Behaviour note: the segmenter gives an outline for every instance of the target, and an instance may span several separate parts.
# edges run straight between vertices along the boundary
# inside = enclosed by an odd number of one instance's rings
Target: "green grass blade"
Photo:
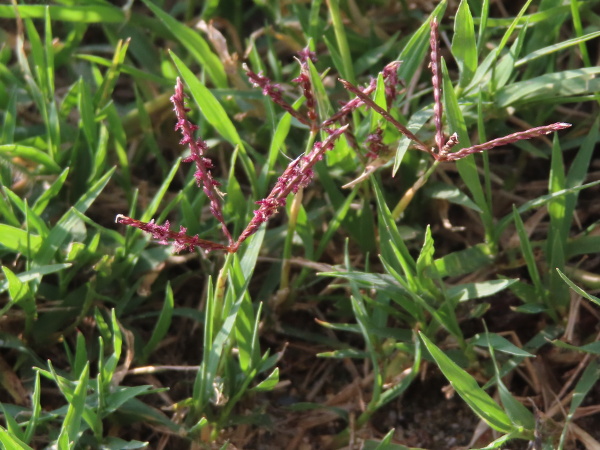
[[[377,206],[381,224],[380,228],[382,228],[380,236],[381,244],[381,253],[389,262],[396,258],[391,248],[397,248],[402,259],[405,263],[408,272],[412,274],[416,269],[416,264],[404,242],[389,209],[386,204],[384,197],[379,184],[374,178],[371,178],[372,182],[372,186],[376,196]]]
[[[0,403],[0,407],[2,411],[4,420],[6,424],[8,433],[16,439],[20,441],[24,441],[24,433],[19,424],[11,414],[7,411],[5,405]],[[3,447],[6,448],[13,448],[11,447]],[[18,446],[14,448],[19,448]]]
[[[41,165],[50,173],[58,173],[61,171],[61,167],[54,161],[54,159],[45,152],[35,147],[17,144],[7,144],[3,145],[0,145],[0,156],[4,158],[4,155],[12,157],[18,157],[35,162]]]
[[[545,56],[564,50],[576,45],[581,46],[585,42],[589,40],[594,39],[600,36],[600,31],[584,34],[583,36],[570,39],[536,50],[516,61],[515,67],[519,67],[539,58]],[[587,64],[586,66],[591,66],[591,64]]]
[[[70,209],[61,218],[52,229],[50,234],[36,253],[34,260],[36,267],[48,264],[70,234],[76,223],[79,220]],[[85,212],[102,191],[109,181],[116,168],[111,168],[106,174],[90,187],[90,189],[71,207],[81,213]]]
[[[223,64],[219,59],[212,51],[204,39],[198,33],[164,12],[157,6],[148,0],[142,0],[145,5],[161,20],[173,35],[190,53],[196,60],[206,71],[215,85],[219,88],[226,88],[228,85],[227,78]]]
[[[38,5],[24,6],[26,5],[8,6],[0,6],[0,18],[5,18],[16,19],[18,14],[21,18],[34,19],[43,19],[46,15],[47,8],[52,21],[59,21],[89,23],[109,23],[122,24],[126,17],[120,8],[114,6],[93,4],[86,6],[78,5],[60,6],[56,5],[50,6]]]
[[[26,230],[0,223],[0,246],[4,247],[14,253],[21,253],[26,254],[30,251],[33,253],[37,253],[44,242],[41,236],[30,234]]]
[[[524,204],[517,208],[518,213],[521,214],[535,208],[542,206],[552,200],[561,196],[577,193],[582,190],[596,186],[600,184],[600,180],[592,182],[586,184],[571,188],[564,189],[554,193],[545,195],[526,202]],[[500,234],[513,219],[513,215],[511,214],[501,219],[498,223],[497,228],[497,232]]]
[[[502,51],[508,42],[512,34],[521,21],[532,0],[528,0],[522,7],[517,15],[514,19],[506,19],[509,23],[508,27],[500,42],[477,69],[470,84],[465,90],[465,92],[469,92],[474,88],[478,88],[479,84],[483,84],[485,78],[493,68]],[[495,23],[493,19],[487,20],[487,13],[486,15],[487,24],[489,27],[502,26]]]
[[[472,376],[462,369],[447,356],[420,331],[419,334],[429,352],[446,378],[448,379],[455,390],[468,405],[471,409],[476,414],[492,428],[503,433],[509,433],[514,431],[514,426],[511,422],[508,416],[492,398],[480,387]]]
[[[537,77],[511,84],[499,90],[496,95],[496,105],[500,108],[504,108],[510,106],[518,106],[533,102],[542,102],[551,99],[554,101],[558,98],[567,98],[580,95],[591,94],[600,91],[600,78],[596,75],[600,73],[600,67],[590,67],[588,68],[575,69],[541,75]]]
[[[563,449],[568,431],[569,423],[571,423],[577,410],[591,389],[597,382],[600,378],[600,366],[597,361],[598,360],[592,359],[584,371],[573,391],[573,394],[568,414],[565,423],[558,447],[559,450]]]
[[[523,26],[517,36],[517,37],[507,53],[495,64],[494,71],[492,75],[492,92],[495,92],[499,89],[505,86],[513,75],[515,67],[515,61],[520,53],[524,43],[527,30],[527,26]]]
[[[35,374],[35,378],[33,392],[31,396],[31,401],[32,407],[31,416],[27,424],[24,436],[24,440],[26,443],[30,443],[34,436],[37,427],[40,421],[41,409],[41,391],[40,374],[36,370]]]
[[[34,449],[26,444],[26,443],[19,439],[12,433],[0,426],[0,443],[3,444],[4,448],[9,449],[28,450],[32,450]]]
[[[461,177],[470,191],[476,204],[483,212],[481,216],[484,227],[486,231],[486,241],[489,243],[493,242],[494,230],[493,218],[484,193],[484,189],[475,164],[475,159],[473,155],[470,155],[456,162],[456,166]],[[463,148],[470,146],[470,140],[466,125],[455,91],[448,74],[445,62],[442,59],[443,87],[443,98],[447,119],[449,123],[451,133],[457,132],[459,139],[458,147]]]
[[[56,197],[62,188],[66,180],[69,173],[69,168],[65,168],[52,183],[35,201],[32,207],[32,211],[36,214],[39,215],[43,214],[50,201]]]
[[[147,361],[149,356],[166,335],[171,324],[172,317],[173,313],[174,303],[173,293],[170,282],[168,282],[166,287],[165,298],[162,309],[151,336],[147,343],[144,346],[142,352],[142,360]]]
[[[488,346],[494,367],[494,379],[497,386],[501,402],[506,411],[506,412],[512,423],[525,429],[533,432],[536,426],[536,421],[532,412],[530,411],[512,395],[503,382],[500,373],[495,356],[495,347],[491,345]],[[486,328],[486,331],[484,335],[486,340],[488,340],[493,336],[488,333]],[[494,335],[495,340],[502,337]],[[507,340],[507,344],[511,344]],[[535,355],[528,355],[532,357]]]
[[[423,65],[429,46],[430,24],[434,17],[440,22],[447,6],[447,0],[442,0],[436,7],[429,17],[409,39],[396,59],[398,61],[403,61],[397,73],[401,79],[407,80],[411,80],[415,74],[419,66]]]
[[[481,16],[479,19],[479,25],[477,43],[477,54],[480,55],[484,47],[485,43],[485,33],[487,28],[487,24],[489,15],[489,4],[490,0],[483,0],[481,7]]]
[[[513,204],[513,216],[515,223],[521,246],[522,253],[527,265],[528,272],[536,292],[536,296],[542,303],[547,299],[547,292],[543,284],[538,270],[536,261],[530,241],[521,218],[516,207]]]
[[[339,4],[339,0],[329,0],[327,1],[337,43],[337,47],[342,61],[342,66],[338,68],[342,77],[355,85],[355,76],[352,62],[352,58],[340,12]]]
[[[515,279],[502,279],[500,280],[493,280],[481,282],[460,284],[452,286],[447,289],[446,294],[453,302],[462,302],[473,299],[478,299],[491,296],[509,287],[519,280]]]
[[[578,294],[592,302],[600,306],[600,298],[587,293],[572,282],[564,273],[559,270],[561,269],[556,269],[562,279],[568,284],[570,288]]]
[[[459,68],[459,88],[461,89],[467,86],[472,79],[477,67],[477,51],[473,19],[467,0],[461,0],[455,17],[454,30],[454,34],[452,42],[452,53],[456,61]]]
[[[61,434],[66,431],[69,443],[76,443],[79,437],[79,433],[82,425],[81,420],[84,411],[89,378],[89,365],[86,365],[86,367],[76,383],[76,386],[71,395],[68,396],[69,406],[64,420],[62,426]]]
[[[166,194],[170,185],[174,178],[181,162],[181,158],[178,158],[174,163],[170,171],[167,175],[150,203],[147,207],[140,220],[147,222],[151,220],[156,213]]]

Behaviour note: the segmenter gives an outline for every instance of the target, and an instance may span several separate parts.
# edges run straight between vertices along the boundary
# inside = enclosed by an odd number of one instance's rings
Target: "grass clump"
[[[101,1],[0,6],[12,43],[0,49],[0,80],[9,94],[0,97],[2,116],[0,222],[4,367],[0,440],[6,448],[178,448],[199,446],[339,448],[360,443],[367,448],[518,447],[530,441],[535,448],[594,448],[600,438],[588,417],[597,398],[597,268],[595,150],[598,140],[598,67],[593,65],[595,3],[526,2],[512,11],[481,2],[439,3],[435,8],[329,2],[240,5],[209,1],[199,10],[190,2],[128,2],[121,8]],[[179,167],[181,161],[194,164],[193,172]],[[428,435],[430,427],[446,432]],[[133,227],[115,228],[116,221]]]

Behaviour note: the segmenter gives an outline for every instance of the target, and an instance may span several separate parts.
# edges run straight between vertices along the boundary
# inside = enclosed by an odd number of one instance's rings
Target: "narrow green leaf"
[[[104,75],[102,83],[99,87],[94,98],[94,104],[97,110],[102,109],[108,102],[112,100],[112,95],[121,71],[121,68],[126,56],[130,41],[130,38],[124,42],[121,40],[118,41],[116,46],[111,64]]]
[[[75,224],[79,220],[72,210],[68,210],[55,225],[47,238],[40,247],[35,256],[35,260],[36,267],[49,264],[57,250],[61,247],[70,234]],[[106,174],[90,187],[90,188],[75,204],[72,208],[83,214],[102,191],[110,179],[115,169],[113,166]]]
[[[451,286],[447,290],[447,294],[453,301],[462,302],[472,299],[476,299],[491,296],[507,288],[517,281],[517,279],[503,279],[499,280],[492,280],[483,282],[471,283],[467,283]]]
[[[492,339],[496,341],[500,338],[500,348],[503,348],[507,345],[513,345],[507,341],[503,343],[501,337],[497,335],[491,335],[486,331],[483,336],[488,342],[488,346],[493,363],[494,369],[494,379],[497,386],[502,404],[508,416],[513,424],[524,428],[531,433],[536,429],[536,421],[532,412],[530,411],[520,402],[513,396],[503,382],[501,377],[500,372],[495,356],[496,347],[490,342]]]
[[[600,78],[596,76],[600,71],[600,67],[590,67],[563,71],[543,75],[526,80],[510,84],[498,91],[495,98],[496,104],[499,108],[504,108],[510,106],[522,105],[528,103],[548,100],[549,99],[565,98],[592,93],[600,92]]]
[[[355,84],[355,76],[352,61],[352,57],[346,36],[345,30],[339,8],[339,0],[328,0],[327,2],[336,38],[338,50],[342,60],[341,74],[343,78],[354,84]]]
[[[423,110],[418,111],[411,116],[406,126],[408,130],[415,134],[418,132],[431,117],[433,113],[432,109],[428,108]],[[394,161],[393,176],[395,176],[408,149],[412,142],[408,137],[402,135],[398,143]]]
[[[4,119],[0,136],[0,142],[4,143],[4,145],[13,143],[17,119],[17,92],[15,91],[10,94],[8,103],[4,112]]]
[[[566,275],[557,268],[556,270],[559,274],[562,279],[566,282],[573,291],[594,303],[600,306],[600,298],[594,296],[586,292],[573,283]]]
[[[458,187],[439,182],[433,182],[423,189],[423,192],[427,197],[436,199],[445,200],[451,203],[469,208],[477,212],[482,213],[482,211],[466,194],[461,191]]]
[[[66,431],[69,443],[76,443],[79,437],[79,433],[82,427],[81,419],[84,411],[89,377],[89,363],[83,371],[77,382],[76,387],[69,399],[68,397],[69,407],[62,425],[62,431]]]
[[[47,7],[52,21],[80,22],[87,23],[109,23],[122,24],[126,17],[120,8],[114,6],[94,4],[88,5],[75,5],[61,6],[55,5],[51,6],[35,5],[0,6],[0,17],[15,19],[18,13],[21,18],[42,19],[45,17]]]
[[[57,272],[68,268],[73,265],[69,263],[63,263],[61,264],[54,264],[45,266],[41,266],[34,269],[16,274],[20,281],[24,283],[38,278],[44,275]],[[2,280],[0,283],[0,294],[8,289],[8,284],[7,280]],[[0,235],[2,230],[0,228]]]
[[[25,230],[8,225],[0,223],[0,245],[13,252],[27,254],[28,248],[32,253],[36,253],[44,242],[41,236],[30,234]]]
[[[395,60],[403,62],[398,71],[400,79],[411,80],[419,67],[423,64],[429,47],[430,25],[433,18],[437,18],[439,23],[447,7],[447,0],[442,0],[436,7],[429,17],[418,29],[411,37]]]
[[[264,392],[273,390],[279,382],[279,368],[275,368],[271,374],[267,378],[251,389],[251,391],[258,392]]]
[[[546,297],[546,292],[542,283],[531,244],[522,220],[515,206],[513,204],[513,216],[520,242],[522,253],[527,265],[528,271],[536,291],[536,296],[542,302]]]
[[[309,73],[311,84],[313,88],[315,98],[317,102],[318,114],[321,121],[325,120],[327,118],[332,116],[334,112],[328,93],[323,84],[322,78],[314,65],[309,58],[307,62],[309,69]]]
[[[146,208],[140,220],[147,222],[151,220],[156,213],[159,207],[162,202],[167,191],[179,168],[181,162],[181,158],[178,158],[172,166],[170,171],[164,179],[149,205]]]
[[[214,84],[220,88],[226,88],[228,84],[227,78],[223,64],[215,54],[211,50],[205,40],[201,37],[199,33],[191,29],[181,22],[170,16],[149,0],[142,0],[147,7],[161,20],[173,35],[194,57],[201,66],[206,70]]]
[[[2,270],[6,278],[8,285],[8,289],[12,303],[17,304],[21,301],[32,297],[32,292],[30,288],[28,283],[21,281],[7,266],[2,266]]]
[[[454,34],[452,42],[452,53],[458,65],[460,74],[459,77],[459,87],[462,88],[466,87],[472,79],[477,67],[477,51],[473,19],[467,0],[461,0],[455,17],[454,30]]]
[[[371,179],[374,192],[375,192],[379,216],[382,220],[380,222],[380,236],[382,251],[382,256],[391,261],[395,259],[393,248],[397,248],[400,256],[405,263],[406,270],[410,274],[415,272],[416,264],[404,242],[399,232],[395,222],[387,205],[378,182],[372,177]]]
[[[26,443],[19,439],[11,433],[4,428],[0,426],[0,441],[6,449],[32,450],[32,447],[28,446]]]
[[[495,333],[478,333],[469,340],[470,344],[482,347],[492,347],[494,350],[513,355],[524,357],[534,357],[536,356],[520,348],[513,344],[505,338]]]
[[[35,147],[17,144],[7,144],[3,145],[0,145],[0,154],[9,156],[9,158],[18,157],[35,162],[42,165],[47,170],[51,173],[58,173],[61,171],[61,167],[45,152]]]
[[[9,434],[13,436],[16,439],[20,441],[24,440],[24,433],[18,423],[15,419],[6,409],[4,405],[0,403],[0,407],[3,411],[3,415]],[[14,448],[19,448],[18,446]]]
[[[593,39],[600,36],[600,31],[589,33],[583,36],[570,39],[545,47],[538,49],[532,52],[515,62],[515,67],[518,67],[536,59],[569,48],[569,47],[581,44],[586,41]]]
[[[592,359],[584,371],[574,389],[568,415],[567,416],[558,446],[558,450],[563,450],[566,439],[568,433],[569,425],[573,420],[577,410],[591,389],[597,382],[600,378],[600,366],[596,359]]]
[[[521,214],[532,209],[542,206],[553,199],[561,196],[578,192],[585,189],[593,187],[600,184],[600,180],[592,182],[583,185],[566,189],[550,194],[544,195],[524,203],[524,204],[517,208],[518,213]],[[497,227],[497,232],[502,232],[505,228],[513,219],[513,215],[509,214],[499,221]]]
[[[44,212],[48,204],[52,199],[56,197],[63,186],[66,180],[69,173],[69,169],[67,166],[56,178],[52,183],[35,201],[32,207],[32,210],[35,214],[40,215]]]
[[[54,58],[54,51],[53,42],[54,38],[52,32],[50,12],[49,6],[47,6],[45,10],[44,25],[44,55],[46,75],[47,85],[47,89],[50,96],[49,98],[52,99],[54,95],[55,69]]]
[[[514,72],[516,59],[519,55],[523,46],[527,30],[527,26],[521,27],[521,29],[517,36],[517,37],[507,53],[494,65],[494,70],[492,76],[492,92],[495,92],[506,85],[509,81]]]
[[[507,433],[514,431],[514,427],[508,416],[492,398],[480,387],[472,376],[457,365],[426,337],[423,333],[419,332],[419,334],[429,352],[446,378],[447,378],[455,390],[473,411],[492,428],[500,432]]]
[[[27,424],[25,432],[24,441],[29,444],[32,440],[35,432],[40,421],[41,411],[41,392],[40,373],[37,371],[35,371],[35,376],[34,387],[33,392],[31,398],[31,402],[32,408],[31,415]]]
[[[173,316],[174,300],[173,293],[170,282],[168,282],[166,287],[164,303],[157,322],[150,338],[142,350],[142,358],[145,362],[151,353],[162,340],[168,331],[171,324],[172,314]]]

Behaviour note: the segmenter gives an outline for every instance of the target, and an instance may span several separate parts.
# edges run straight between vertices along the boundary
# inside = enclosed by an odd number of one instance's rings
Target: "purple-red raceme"
[[[286,197],[291,193],[296,193],[299,189],[307,186],[311,181],[314,175],[313,168],[314,164],[322,159],[324,152],[333,148],[336,140],[341,134],[343,134],[348,126],[346,126],[335,129],[325,129],[330,134],[324,141],[315,143],[311,151],[306,155],[301,156],[290,163],[286,169],[277,181],[267,198],[256,202],[261,207],[254,211],[254,217],[240,236],[234,246],[234,252],[243,241],[256,232],[261,224],[266,222],[277,212],[279,207],[285,206],[286,202]]]
[[[278,84],[272,83],[269,78],[261,74],[257,74],[250,69],[245,63],[243,67],[246,72],[248,78],[255,87],[260,87],[264,95],[270,97],[272,101],[280,106],[292,116],[305,125],[310,126],[310,122],[298,111],[296,110],[288,103],[283,99],[283,95],[281,89]]]
[[[182,134],[181,145],[187,145],[190,149],[190,156],[182,160],[185,162],[194,162],[196,166],[195,178],[198,186],[202,188],[204,192],[210,200],[210,210],[214,217],[220,222],[223,232],[232,245],[233,239],[225,223],[222,212],[221,200],[223,195],[218,189],[219,184],[214,178],[210,170],[212,167],[212,161],[203,155],[208,148],[206,143],[201,139],[194,139],[194,132],[199,128],[188,120],[186,115],[189,109],[185,107],[185,96],[181,79],[177,78],[174,95],[171,98],[177,119],[175,130],[179,130]]]
[[[144,222],[119,214],[116,218],[116,222],[122,224],[129,225],[151,234],[153,238],[157,240],[159,244],[167,245],[172,242],[175,247],[175,252],[179,252],[185,249],[192,251],[196,248],[200,248],[206,251],[219,250],[229,251],[229,247],[224,245],[201,239],[197,236],[190,236],[186,234],[187,229],[181,226],[179,232],[170,231],[170,225],[169,221],[165,221],[164,225],[156,225],[153,219],[149,222]]]
[[[443,108],[441,96],[441,58],[439,48],[439,41],[438,24],[437,19],[434,18],[431,23],[430,34],[431,59],[430,66],[432,74],[432,82],[434,98],[434,120],[436,131],[435,139],[438,150],[441,150],[444,145],[444,138],[442,126],[442,122]]]
[[[518,132],[480,144],[459,150],[453,153],[449,153],[441,152],[438,156],[438,161],[455,161],[463,158],[471,154],[478,153],[497,147],[507,145],[522,140],[530,139],[549,134],[553,132],[568,128],[572,126],[571,124],[559,122],[552,124],[533,128],[524,131]],[[455,144],[459,142],[455,134],[449,140],[455,139]]]

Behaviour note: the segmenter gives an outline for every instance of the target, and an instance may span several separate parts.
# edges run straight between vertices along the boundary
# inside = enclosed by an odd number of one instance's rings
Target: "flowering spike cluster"
[[[453,153],[449,153],[443,150],[452,142],[453,138],[457,144],[458,140],[455,134],[451,137],[446,145],[438,155],[438,160],[443,161],[455,161],[463,158],[471,154],[478,153],[497,147],[507,145],[522,140],[530,139],[549,134],[572,126],[571,124],[558,122],[550,125],[537,127],[524,131],[518,132],[480,144],[459,150]]]
[[[330,134],[324,141],[315,143],[311,151],[307,154],[303,155],[291,162],[283,173],[278,179],[270,194],[265,199],[255,202],[261,207],[254,211],[254,217],[240,236],[235,244],[235,250],[246,239],[257,231],[261,224],[269,220],[277,211],[279,207],[285,206],[287,196],[291,193],[297,193],[299,189],[308,186],[314,176],[313,166],[322,159],[324,152],[333,148],[336,140],[339,136],[345,132],[348,126],[346,126],[335,129],[325,129]]]
[[[144,222],[130,218],[120,214],[116,218],[116,222],[134,227],[151,234],[153,238],[157,240],[159,244],[167,245],[172,241],[175,245],[174,251],[178,253],[185,249],[192,251],[196,248],[200,248],[206,251],[219,250],[224,250],[228,251],[229,247],[224,245],[201,239],[197,236],[190,236],[186,234],[186,228],[181,226],[179,232],[170,231],[170,224],[168,220],[162,225],[156,225],[153,219],[149,222]]]
[[[310,127],[310,121],[305,118],[300,112],[296,110],[288,103],[283,98],[282,91],[278,84],[274,83],[267,77],[261,74],[257,74],[250,69],[245,63],[243,67],[249,79],[255,87],[259,87],[262,89],[263,95],[268,96],[272,99],[272,101],[282,107],[286,111],[300,122]]]
[[[393,61],[385,66],[382,71],[385,87],[385,93],[388,110],[392,105],[393,101],[397,98],[398,94],[397,87],[400,83],[398,76],[398,68],[402,61]]]
[[[439,36],[437,19],[434,18],[431,23],[430,36],[431,60],[430,64],[432,75],[432,81],[434,100],[434,120],[436,131],[435,140],[438,149],[442,149],[444,145],[444,138],[442,126],[443,105],[441,98],[442,91],[441,88],[441,58],[439,48]]]
[[[441,58],[439,48],[439,35],[437,19],[434,18],[431,23],[430,36],[431,58],[430,66],[432,74],[432,82],[434,98],[434,120],[436,131],[435,139],[437,148],[437,153],[432,153],[435,159],[443,162],[459,160],[471,154],[478,153],[500,146],[504,146],[522,140],[534,138],[564,129],[569,128],[572,124],[564,123],[555,123],[550,125],[538,127],[515,133],[480,144],[465,148],[450,154],[450,150],[459,143],[458,136],[455,132],[445,143],[442,125],[442,116],[443,112],[442,99],[441,76]],[[407,136],[414,140],[409,134]]]
[[[368,150],[367,155],[366,153],[367,158],[374,159],[378,157],[381,153],[387,149],[387,145],[383,144],[383,129],[379,126],[374,133],[368,135],[366,139]]]
[[[312,84],[310,78],[310,72],[308,64],[309,59],[314,62],[316,62],[316,55],[306,47],[306,48],[299,52],[300,72],[299,76],[293,79],[292,81],[298,83],[302,89],[306,101],[307,113],[307,117],[311,124],[311,129],[313,132],[317,131],[319,127],[317,123],[316,101],[313,93]]]
[[[343,104],[340,110],[322,123],[320,127],[327,127],[336,122],[341,122],[342,118],[348,115],[361,106],[365,104],[365,97],[367,97],[376,90],[377,80],[373,77],[366,88],[354,87],[364,95],[358,95],[353,99]],[[382,73],[385,84],[386,92],[386,101],[389,108],[394,100],[398,96],[397,87],[399,83],[397,71],[401,61],[393,61],[384,67]],[[354,92],[345,85],[344,87],[352,92]]]
[[[221,250],[233,253],[237,251],[240,245],[263,224],[276,214],[279,208],[285,206],[287,196],[308,185],[314,177],[313,167],[323,156],[324,152],[333,148],[336,140],[345,133],[349,143],[355,143],[354,136],[349,130],[349,124],[335,129],[329,127],[337,122],[344,124],[347,120],[347,116],[364,104],[377,112],[404,135],[413,141],[414,147],[429,154],[438,161],[456,161],[470,155],[523,140],[541,136],[570,127],[568,123],[556,123],[512,134],[453,152],[452,148],[460,143],[456,132],[445,141],[442,124],[442,94],[440,70],[441,59],[439,50],[438,23],[433,19],[430,37],[432,81],[434,96],[434,121],[436,130],[435,141],[437,150],[428,146],[383,108],[376,104],[370,96],[376,89],[376,79],[372,79],[367,87],[361,88],[339,79],[345,88],[357,96],[342,106],[336,114],[318,124],[314,97],[309,74],[308,59],[315,60],[315,55],[306,48],[299,53],[300,74],[294,81],[300,84],[304,94],[308,111],[306,116],[297,111],[288,103],[284,101],[281,88],[264,76],[253,72],[244,64],[249,80],[300,122],[311,127],[311,131],[324,130],[329,135],[324,141],[315,143],[311,151],[291,162],[279,178],[268,196],[256,202],[260,206],[254,212],[254,217],[236,240],[231,237],[224,220],[220,201],[223,195],[218,189],[219,184],[211,174],[212,162],[205,155],[207,148],[205,141],[192,137],[198,127],[187,120],[182,81],[178,78],[174,94],[171,98],[177,118],[176,129],[182,132],[181,144],[189,146],[191,154],[184,162],[194,162],[196,166],[195,179],[209,199],[211,212],[220,223],[229,243],[225,245],[201,239],[196,236],[188,236],[184,227],[178,232],[170,231],[168,220],[163,226],[155,224],[153,220],[147,223],[121,215],[116,218],[116,222],[136,227],[149,233],[161,244],[175,243],[175,252],[200,248],[206,251]],[[397,87],[398,81],[397,69],[400,62],[392,62],[382,70],[386,91],[387,110],[398,95]],[[368,157],[376,158],[383,147],[383,130],[379,128],[366,139],[369,150]]]
[[[395,127],[403,134],[414,141],[416,148],[431,154],[430,148],[402,124],[395,119],[388,111],[378,105],[366,94],[359,88],[347,81],[340,78],[339,80],[345,88],[359,97],[363,103],[377,112]]]
[[[210,169],[212,168],[212,161],[204,156],[207,149],[207,144],[201,139],[195,139],[193,134],[199,127],[188,121],[186,115],[189,110],[184,104],[185,96],[181,79],[177,78],[174,95],[171,98],[177,119],[177,123],[174,130],[180,130],[182,137],[180,144],[189,146],[191,155],[183,160],[185,162],[194,162],[196,166],[196,171],[194,175],[198,186],[202,188],[204,192],[210,200],[210,209],[212,214],[221,224],[223,232],[231,244],[234,240],[228,230],[223,217],[221,203],[223,195],[218,189],[219,184],[214,178]]]
[[[355,110],[364,104],[363,100],[359,97],[355,97],[355,98],[343,104],[339,111],[326,120],[322,123],[322,127],[326,127],[330,126],[334,123],[340,121]],[[376,79],[371,79],[369,86],[361,89],[362,93],[367,96],[374,92],[376,88]]]

